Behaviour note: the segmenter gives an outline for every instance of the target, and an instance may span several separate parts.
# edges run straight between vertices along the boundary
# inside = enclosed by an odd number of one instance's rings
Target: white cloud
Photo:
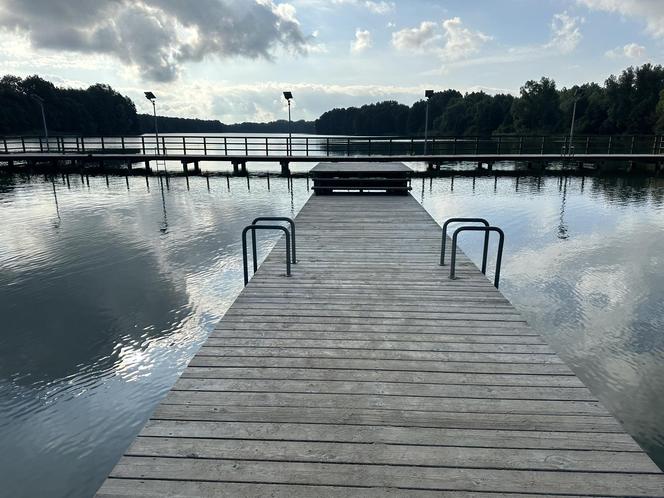
[[[615,13],[628,17],[632,17],[641,19],[646,23],[647,31],[652,35],[656,37],[664,37],[664,1],[660,0],[577,0],[577,2],[591,9]]]
[[[133,68],[147,80],[160,81],[172,81],[178,78],[183,63],[201,61],[209,56],[271,59],[278,48],[301,53],[306,53],[307,39],[301,31],[294,7],[286,2],[277,4],[272,0],[237,1],[233,0],[200,0],[191,4],[169,0],[1,0],[0,5],[0,26],[6,34],[17,32],[27,36],[32,47],[45,52],[114,57],[126,67]]]
[[[357,29],[355,35],[355,39],[351,43],[351,52],[357,54],[364,52],[366,50],[372,46],[372,37],[370,31],[366,30]]]
[[[546,46],[557,49],[563,53],[571,53],[578,45],[582,38],[579,26],[584,20],[581,18],[571,16],[566,12],[555,14],[551,23],[552,37],[551,41]]]
[[[396,9],[396,4],[392,1],[356,0],[333,0],[331,4],[340,5],[350,5],[365,8],[374,14],[383,15],[393,13]]]
[[[400,50],[412,50],[419,51],[433,48],[437,41],[441,40],[442,36],[437,31],[437,23],[426,21],[420,24],[420,26],[413,28],[406,28],[398,31],[392,34],[392,43],[394,47]]]
[[[478,31],[473,31],[462,26],[462,23],[459,17],[443,21],[444,36],[446,41],[442,51],[443,56],[450,60],[462,59],[479,51],[482,45],[493,38]]]
[[[429,21],[422,22],[418,27],[403,29],[392,34],[392,45],[399,50],[422,51],[430,51],[436,53],[442,58],[449,61],[463,59],[479,51],[484,44],[493,38],[479,31],[474,31],[464,26],[459,16],[443,21],[440,25]]]
[[[617,47],[613,49],[606,52],[605,55],[610,58],[623,58],[623,57],[631,59],[643,59],[646,54],[646,50],[644,46],[639,45],[636,43],[630,43],[622,47]]]

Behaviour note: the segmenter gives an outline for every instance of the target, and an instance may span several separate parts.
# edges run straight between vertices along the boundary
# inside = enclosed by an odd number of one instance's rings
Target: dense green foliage
[[[462,94],[454,89],[435,93],[429,101],[429,130],[432,135],[487,136],[494,134],[540,134],[567,133],[571,122],[573,103],[577,100],[575,128],[578,134],[639,134],[664,133],[664,67],[648,64],[635,68],[627,68],[618,76],[610,76],[602,86],[592,83],[557,90],[555,81],[547,78],[526,82],[517,97],[501,94],[493,96],[480,92]],[[0,135],[41,133],[42,125],[39,105],[31,96],[35,94],[44,99],[49,130],[55,133],[73,133],[85,135],[150,133],[154,131],[154,121],[151,115],[137,113],[133,102],[107,85],[97,84],[85,89],[60,88],[36,75],[23,78],[8,75],[0,79]],[[298,121],[292,123],[293,133],[369,135],[420,135],[424,133],[426,102],[421,100],[410,106],[390,101],[328,111],[314,122]],[[247,122],[229,125],[217,121],[159,116],[160,132],[182,133],[225,132],[250,133],[287,133],[289,129],[286,119],[263,124]]]
[[[578,134],[641,134],[664,133],[664,67],[647,64],[640,67],[626,69],[618,76],[608,77],[603,86],[593,83],[558,90],[554,81],[548,78],[525,82],[518,97],[502,94],[491,96],[481,92],[462,94],[454,90],[439,91],[431,97],[429,105],[429,129],[431,134],[462,136],[502,134],[537,134],[568,133],[571,122],[574,100],[577,99],[575,129]],[[424,133],[426,101],[420,100],[410,107],[390,101],[357,107],[334,109],[323,114],[316,122],[316,131],[320,134],[383,135],[418,135]]]
[[[138,132],[138,121],[135,106],[131,100],[115,91],[107,85],[97,84],[85,89],[60,88],[37,76],[29,76],[24,79],[9,75],[0,79],[0,134],[42,133],[42,119],[39,103],[30,96],[37,95],[43,99],[47,114],[48,129],[86,135],[97,134],[129,134]]]
[[[159,131],[163,133],[288,133],[289,128],[287,120],[280,120],[264,123],[255,123],[249,122],[234,124],[225,124],[217,120],[205,120],[190,118],[183,118],[159,116],[158,121]],[[140,133],[154,133],[154,115],[138,114]],[[315,127],[313,122],[301,120],[292,122],[291,132],[296,133],[315,133]]]

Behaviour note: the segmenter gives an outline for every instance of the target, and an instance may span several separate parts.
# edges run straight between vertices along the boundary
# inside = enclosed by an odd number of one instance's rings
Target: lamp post
[[[29,96],[40,105],[43,125],[46,143],[47,151],[50,151],[49,141],[45,115],[44,103],[44,99],[34,93]]]
[[[146,98],[151,102],[153,107],[154,121],[154,126],[156,142],[156,152],[159,156],[159,139],[157,122],[156,105],[156,97],[153,92],[149,91],[144,92]]]
[[[573,151],[573,146],[574,130],[576,110],[578,99],[578,88],[574,94],[573,112],[570,131],[570,139],[568,149],[568,155],[572,155]]]
[[[284,91],[283,94],[284,98],[287,100],[288,106],[288,138],[287,151],[287,155],[292,155],[292,140],[291,117],[291,99],[293,99],[292,92],[288,91]]]
[[[427,153],[428,137],[429,111],[429,102],[431,97],[433,96],[434,92],[433,90],[425,90],[426,103],[425,120],[425,125],[424,148],[424,155],[428,154]]]

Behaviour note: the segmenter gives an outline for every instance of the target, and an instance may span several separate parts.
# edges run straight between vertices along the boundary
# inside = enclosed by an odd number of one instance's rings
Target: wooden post
[[[162,155],[167,155],[167,152],[165,138],[162,134],[161,140],[162,138]]]
[[[245,152],[245,156],[248,156],[248,141],[247,137],[244,138]]]
[[[203,138],[203,145],[204,155],[207,155],[207,141],[205,135]]]
[[[224,137],[224,155],[228,156],[227,141],[227,137]]]
[[[265,151],[266,157],[269,156],[268,138],[266,136],[265,138]]]
[[[145,137],[143,136],[141,136],[141,146],[142,152],[145,156],[146,153],[145,148]]]
[[[326,155],[329,156],[330,154],[330,148],[329,137],[326,137]]]

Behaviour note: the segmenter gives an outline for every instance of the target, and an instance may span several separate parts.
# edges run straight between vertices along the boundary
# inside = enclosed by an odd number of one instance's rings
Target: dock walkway
[[[291,278],[284,277],[284,248],[281,240],[239,296],[99,490],[98,496],[257,496],[295,497],[356,496],[526,496],[537,495],[594,496],[664,496],[664,475],[619,424],[503,296],[464,255],[460,255],[459,280],[448,280],[449,268],[438,266],[441,228],[411,195],[407,196],[312,196],[296,218],[298,262]]]

